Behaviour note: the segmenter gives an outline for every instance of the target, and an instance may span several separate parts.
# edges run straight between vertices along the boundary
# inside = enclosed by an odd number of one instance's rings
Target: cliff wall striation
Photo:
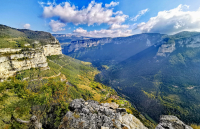
[[[55,41],[50,42],[44,46],[38,45],[37,48],[25,48],[27,49],[22,48],[18,49],[4,48],[0,49],[0,80],[2,81],[14,75],[15,75],[15,73],[22,70],[26,70],[32,68],[41,68],[44,70],[49,69],[46,56],[57,55],[62,54],[61,49],[61,47],[57,39],[55,39]],[[37,44],[38,44],[38,42],[34,42]]]

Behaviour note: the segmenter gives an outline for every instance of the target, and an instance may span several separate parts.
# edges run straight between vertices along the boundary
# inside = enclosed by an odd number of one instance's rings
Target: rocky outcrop
[[[193,128],[185,124],[181,121],[175,116],[169,115],[164,115],[160,117],[160,122],[157,126],[156,129],[191,129]]]
[[[200,35],[196,35],[191,37],[181,39],[176,42],[178,43],[180,47],[189,47],[193,48],[200,47]]]
[[[91,100],[85,101],[82,99],[76,99],[71,102],[69,107],[70,111],[67,112],[62,121],[60,126],[58,127],[61,129],[110,129],[147,129],[136,117],[126,112],[126,109],[122,108],[118,108],[118,104],[101,104],[95,101]]]
[[[3,80],[11,76],[12,76],[18,71],[24,70],[32,68],[48,68],[47,58],[45,56],[43,52],[35,51],[24,51],[19,54],[14,54],[3,56],[0,57],[0,79]]]
[[[100,45],[98,44],[104,45],[102,44],[110,43],[112,40],[112,38],[102,38],[98,39],[99,38],[95,39],[91,39],[85,40],[72,41],[70,45],[69,44],[68,52],[74,52],[81,49],[81,48],[85,48]]]
[[[176,49],[175,46],[175,41],[174,43],[168,44],[162,44],[157,53],[157,56],[165,56],[169,53],[171,53]]]
[[[173,39],[175,40],[171,43],[167,43],[163,41],[163,42],[157,53],[157,56],[166,56],[176,50],[176,47],[182,47],[191,48],[195,48],[200,47],[200,35],[194,35],[196,36],[186,37],[187,38]]]
[[[60,45],[58,40],[56,38],[55,41],[50,43],[51,44],[44,45],[43,48],[45,57],[46,56],[57,55],[62,54],[61,46]]]

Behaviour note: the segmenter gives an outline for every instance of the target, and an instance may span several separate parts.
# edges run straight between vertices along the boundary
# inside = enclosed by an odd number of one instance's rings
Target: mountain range
[[[23,124],[25,120],[36,121],[35,126],[39,126],[45,128],[65,128],[69,125],[74,128],[80,128],[83,119],[86,123],[84,126],[86,128],[95,126],[95,128],[119,127],[120,128],[154,128],[160,119],[160,123],[156,128],[168,126],[172,123],[179,126],[190,127],[184,124],[179,119],[183,120],[187,124],[195,123],[199,125],[200,112],[199,76],[200,70],[200,33],[196,32],[183,32],[173,35],[168,35],[156,33],[145,33],[127,37],[109,38],[95,38],[74,36],[67,36],[57,35],[58,40],[49,33],[40,31],[33,31],[25,29],[16,29],[4,25],[0,25],[0,80],[0,114],[2,117],[0,123],[0,127],[7,128],[28,128],[30,125]],[[63,43],[58,41],[61,36]],[[163,116],[161,115],[173,115],[178,116]],[[87,123],[89,121],[96,124]],[[70,40],[66,43],[64,40]],[[64,122],[69,123],[67,126]]]
[[[101,70],[100,74],[96,76],[96,80],[114,88],[118,93],[124,96],[132,102],[132,104],[148,118],[152,119],[157,122],[158,122],[160,114],[174,114],[188,123],[199,123],[200,117],[200,99],[199,88],[200,64],[199,66],[200,58],[200,33],[196,32],[182,32],[174,35],[167,35],[155,33],[147,33],[135,35],[129,37],[111,38],[91,39],[74,41],[67,45],[62,46],[63,53],[72,57],[85,61],[89,61],[94,66]]]

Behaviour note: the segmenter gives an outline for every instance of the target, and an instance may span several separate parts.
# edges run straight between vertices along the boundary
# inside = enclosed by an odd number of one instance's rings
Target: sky
[[[27,0],[0,0],[0,24],[2,24],[16,28],[23,29],[29,29],[37,31],[44,31],[56,34],[77,35],[91,37],[117,37],[128,36],[141,33],[151,33],[174,34],[183,31],[200,31],[200,0],[94,0]]]

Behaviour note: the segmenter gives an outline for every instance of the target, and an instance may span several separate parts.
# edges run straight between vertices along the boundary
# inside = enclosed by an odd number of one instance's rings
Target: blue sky
[[[159,33],[172,34],[177,33],[181,31],[200,31],[200,0],[131,0],[98,0],[94,1],[88,0],[16,0],[0,0],[0,24],[7,25],[16,28],[25,28],[34,30],[45,31],[52,33],[70,34],[74,34],[78,35],[96,37],[110,37],[127,36],[139,33]]]

